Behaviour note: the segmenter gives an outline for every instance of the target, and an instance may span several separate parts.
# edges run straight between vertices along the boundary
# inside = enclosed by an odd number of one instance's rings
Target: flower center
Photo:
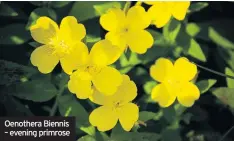
[[[84,71],[89,73],[89,74],[93,76],[94,75],[98,74],[101,70],[101,68],[93,65],[89,65],[87,66],[86,66]]]
[[[59,37],[58,37],[51,39],[50,43],[49,43],[51,48],[53,49],[53,53],[51,54],[55,54],[61,58],[68,54],[70,54],[70,53],[72,49],[70,45],[69,47],[69,44],[63,40],[59,39]]]
[[[117,101],[113,102],[113,110],[117,111],[121,109],[120,108],[125,104],[121,101]]]
[[[173,92],[176,93],[177,92],[178,93],[182,91],[182,86],[181,88],[182,84],[180,81],[176,80],[168,80],[167,83],[171,86],[169,87],[173,88]]]

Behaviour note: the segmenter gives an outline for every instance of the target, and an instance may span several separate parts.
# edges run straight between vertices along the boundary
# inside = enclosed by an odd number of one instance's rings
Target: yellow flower
[[[115,93],[117,89],[117,88],[122,82],[122,77],[119,71],[114,68],[107,66],[113,63],[118,59],[121,54],[121,52],[119,48],[111,44],[111,42],[107,40],[101,40],[94,44],[89,54],[87,47],[82,48],[83,52],[82,56],[80,57],[82,61],[82,63],[77,69],[70,77],[70,81],[68,83],[68,87],[71,92],[76,94],[77,97],[81,99],[85,99],[92,95],[93,91],[93,86],[91,85],[94,85],[98,90],[107,95],[111,95]]]
[[[139,115],[139,109],[137,105],[132,103],[131,101],[137,96],[137,88],[134,82],[130,80],[128,76],[126,75],[122,75],[123,79],[123,81],[114,95],[110,96],[106,96],[95,90],[93,96],[89,99],[93,102],[102,106],[98,107],[97,109],[93,110],[89,117],[89,121],[93,126],[97,126],[98,130],[102,131],[106,131],[112,129],[116,124],[118,120],[119,120],[124,130],[129,131],[131,130],[135,123],[138,119]]]
[[[147,31],[143,29],[147,28],[150,24],[150,19],[147,13],[144,9],[143,7],[138,6],[134,6],[128,10],[127,14],[126,14],[120,9],[115,8],[111,9],[105,14],[100,17],[100,23],[104,29],[108,31],[108,32],[105,37],[105,38],[109,40],[115,45],[119,46],[123,51],[129,46],[129,47],[132,51],[137,53],[142,54],[146,52],[148,48],[152,47],[153,43],[153,38],[151,34]]]
[[[154,5],[149,8],[148,12],[152,20],[152,24],[156,25],[156,27],[160,28],[167,24],[171,17],[172,15],[175,19],[179,20],[183,20],[185,17],[187,11],[190,5],[190,1],[178,2],[162,2],[156,1],[158,2],[144,2],[150,5]]]
[[[47,17],[40,17],[36,22],[36,24],[30,27],[31,34],[34,40],[44,45],[35,49],[32,53],[30,58],[33,65],[38,67],[39,71],[43,73],[50,73],[59,62],[60,61],[63,69],[66,73],[71,74],[74,69],[79,65],[79,61],[82,60],[82,55],[84,43],[80,41],[85,37],[86,33],[85,27],[77,22],[76,18],[72,16],[66,16],[62,21],[59,28],[54,21]]]
[[[189,107],[193,105],[195,101],[199,98],[200,94],[200,92],[196,85],[195,86],[192,82],[188,82],[190,81],[194,78],[197,73],[197,66],[190,62],[186,58],[182,57],[175,61],[174,66],[170,60],[163,58],[159,58],[155,63],[155,65],[151,66],[150,70],[150,74],[153,78],[162,83],[155,86],[152,91],[151,94],[152,99],[153,99],[160,104],[159,105],[163,107],[167,107],[171,105],[175,100],[177,96],[177,98],[180,104],[185,105],[183,106]]]

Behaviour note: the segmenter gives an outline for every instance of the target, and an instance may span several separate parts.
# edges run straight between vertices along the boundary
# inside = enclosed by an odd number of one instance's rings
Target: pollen
[[[62,40],[58,37],[54,38],[52,38],[49,44],[52,46],[49,46],[53,49],[53,53],[51,54],[54,54],[60,57],[62,57],[66,55],[71,53],[72,47],[73,46],[69,46],[68,43],[63,40]]]

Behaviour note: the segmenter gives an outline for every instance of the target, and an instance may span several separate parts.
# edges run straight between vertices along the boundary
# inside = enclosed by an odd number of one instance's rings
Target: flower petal
[[[192,84],[194,83],[189,82],[185,82],[184,84],[183,82],[182,88],[180,92],[181,93],[178,93],[177,97],[180,104],[182,104],[184,106],[189,107],[193,105],[195,100],[197,100],[200,96],[200,92],[196,85]]]
[[[60,62],[61,60],[61,65],[64,71],[68,74],[70,74],[81,65],[83,65],[87,63],[88,59],[88,49],[86,45],[82,42],[77,42],[79,43],[76,43],[74,47],[72,48],[74,48],[71,52],[71,53],[62,58],[61,58]]]
[[[114,99],[113,95],[108,96],[103,94],[95,88],[94,87],[94,91],[92,95],[92,96],[89,97],[90,100],[94,103],[100,105],[111,106],[113,104],[114,100]]]
[[[109,42],[110,40],[112,44],[119,47],[121,51],[124,51],[126,49],[127,45],[126,38],[127,38],[127,34],[125,33],[113,32],[111,31],[109,32],[105,35],[105,39],[109,40]]]
[[[196,76],[197,72],[197,66],[194,64],[188,61],[190,60],[186,59],[188,58],[182,57],[178,59],[177,59],[174,64],[174,70],[176,75],[174,76],[178,79],[177,80],[185,81],[189,81],[191,80]]]
[[[120,123],[125,131],[130,131],[131,129],[134,125],[138,119],[139,117],[139,109],[137,105],[132,103],[127,103],[129,104],[126,104],[119,109],[118,114]]]
[[[127,44],[128,44],[130,49],[132,49],[130,50],[139,54],[142,54],[146,52],[148,48],[151,48],[154,42],[154,40],[152,36],[148,31],[144,30],[132,30],[127,33],[128,37],[127,35]]]
[[[119,85],[120,86],[122,82],[122,76],[119,71],[114,68],[110,67],[104,67],[97,75],[93,77],[93,83],[97,90],[106,95],[113,95],[117,90]]]
[[[176,98],[176,94],[174,92],[173,87],[169,87],[171,86],[163,83],[161,84],[159,84],[154,87],[151,93],[151,95],[152,99],[159,103],[160,106],[162,107],[166,107],[170,106],[174,102]]]
[[[92,95],[93,91],[91,84],[91,79],[88,77],[86,77],[84,72],[77,70],[79,71],[74,72],[70,77],[70,79],[68,83],[68,88],[71,93],[75,93],[78,98],[81,99],[86,99],[90,97]]]
[[[86,34],[86,30],[83,24],[79,24],[77,20],[74,16],[68,16],[64,18],[63,19],[60,26],[60,37],[64,40],[68,42],[70,41],[71,42],[81,41],[85,36]]]
[[[156,60],[155,64],[150,67],[150,73],[151,77],[160,82],[166,81],[172,74],[173,70],[173,66],[172,62],[168,59],[164,58],[158,58],[160,59]]]
[[[143,2],[149,5],[153,5],[158,3],[154,1],[153,1],[145,1]]]
[[[93,126],[97,126],[98,130],[101,131],[107,131],[113,128],[116,124],[118,120],[118,119],[117,115],[111,107],[106,106],[102,106],[98,108],[93,111],[92,112],[89,117],[89,120],[90,122]]]
[[[122,52],[121,51],[117,46],[112,45],[110,41],[106,40],[101,40],[94,44],[94,45],[91,50],[90,55],[90,60],[92,64],[99,66],[106,66],[111,64],[115,62],[120,56]]]
[[[134,82],[130,80],[129,76],[125,75],[122,75],[122,79],[123,79],[122,83],[118,88],[118,89],[115,94],[108,96],[104,95],[100,92],[98,90],[94,90],[94,92],[92,96],[90,98],[91,101],[97,104],[102,105],[107,105],[111,106],[117,99],[117,101],[121,101],[121,103],[127,103],[133,100],[137,95],[137,88]]]
[[[185,17],[187,11],[190,5],[190,1],[186,1],[184,2],[175,2],[175,5],[173,6],[172,13],[173,17],[174,17],[178,20],[183,20]]]
[[[121,9],[115,8],[111,8],[113,9],[108,10],[108,12],[100,17],[100,23],[103,28],[108,31],[117,31],[124,27],[125,25],[125,14]]]
[[[150,24],[151,20],[150,22],[150,18],[149,16],[143,7],[139,6],[135,6],[131,7],[128,11],[127,16],[127,23],[129,30],[138,30],[147,28]]]
[[[154,5],[149,8],[148,13],[151,18],[153,24],[155,24],[157,28],[161,28],[162,27],[168,23],[171,17],[171,10],[173,10],[169,8],[172,8],[167,4],[171,2],[155,2]]]
[[[47,17],[40,17],[36,22],[36,24],[30,27],[31,34],[34,40],[40,43],[44,44],[48,44],[50,41],[50,39],[56,37],[59,30],[58,26],[54,21]]]
[[[137,94],[137,89],[136,84],[132,81],[130,79],[128,75],[122,75],[123,80],[122,83],[119,87],[117,91],[113,96],[114,98],[112,99],[118,99],[123,102],[127,103],[131,101],[136,98]]]
[[[52,52],[51,48],[48,47],[50,46],[45,45],[40,47],[39,47],[34,50],[31,55],[31,59],[30,57],[31,62],[34,66],[38,67],[39,71],[42,73],[50,73],[59,62],[59,58],[56,55],[52,54]]]

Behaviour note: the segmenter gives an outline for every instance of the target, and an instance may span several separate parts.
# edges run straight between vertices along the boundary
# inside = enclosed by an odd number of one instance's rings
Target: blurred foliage
[[[59,24],[64,16],[71,15],[76,17],[80,23],[84,24],[87,31],[87,35],[85,41],[90,48],[96,41],[103,39],[106,32],[99,24],[99,17],[110,8],[123,8],[126,3],[113,1],[105,2],[93,2],[45,1],[44,2],[36,1],[31,2],[1,2],[0,5],[0,77],[0,105],[3,105],[1,116],[51,116],[55,115],[60,116],[76,116],[76,127],[77,141],[183,141],[219,141],[224,133],[234,125],[234,79],[220,76],[199,68],[199,74],[195,81],[201,93],[200,99],[190,108],[183,107],[177,103],[167,108],[160,108],[157,103],[153,102],[150,98],[151,89],[158,84],[149,75],[149,67],[160,57],[166,57],[174,60],[181,56],[185,56],[195,63],[220,72],[230,76],[234,76],[234,30],[233,25],[234,21],[232,9],[234,7],[234,3],[228,2],[192,2],[184,22],[173,19],[161,30],[151,26],[147,29],[153,36],[154,40],[154,45],[145,54],[139,55],[127,50],[113,66],[122,72],[128,74],[138,87],[138,94],[137,98],[134,102],[140,106],[140,115],[139,120],[135,125],[131,132],[126,132],[121,128],[119,124],[111,131],[104,133],[98,131],[89,123],[88,119],[89,113],[97,106],[87,100],[80,100],[68,91],[67,86],[68,76],[62,72],[60,64],[57,66],[53,73],[45,75],[39,73],[37,69],[30,64],[30,55],[34,48],[41,45],[33,41],[28,30],[40,16],[48,16],[54,20]],[[234,140],[234,131],[231,131],[222,141]]]

